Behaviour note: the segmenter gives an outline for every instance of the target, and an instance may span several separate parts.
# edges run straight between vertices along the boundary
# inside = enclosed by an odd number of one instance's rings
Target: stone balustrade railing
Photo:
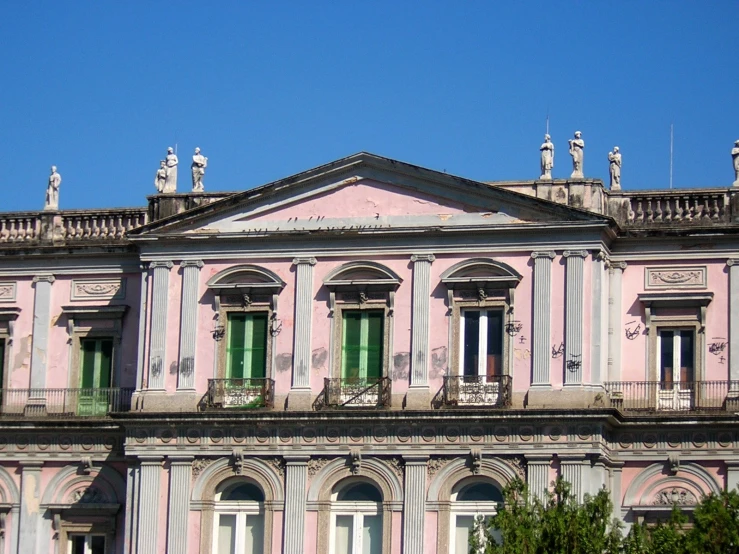
[[[732,191],[725,189],[693,189],[689,190],[612,192],[608,194],[608,215],[612,216],[623,226],[633,227],[662,226],[696,226],[725,225],[734,222],[734,216],[739,214],[732,214]]]
[[[94,210],[80,210],[56,212],[19,212],[0,214],[0,245],[5,246],[44,243],[64,243],[76,241],[121,241],[129,231],[142,226],[149,221],[146,208],[128,208],[130,209]]]

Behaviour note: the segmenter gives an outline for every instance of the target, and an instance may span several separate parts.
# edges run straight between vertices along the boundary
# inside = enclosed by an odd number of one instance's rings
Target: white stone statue
[[[573,171],[570,178],[584,178],[583,169],[584,147],[584,140],[580,138],[582,134],[579,130],[574,133],[575,138],[568,141],[569,145],[569,152],[572,157],[573,165]]]
[[[167,155],[165,160],[166,164],[166,175],[165,184],[162,193],[175,193],[177,190],[177,171],[178,159],[174,152],[173,148],[169,147],[167,150]]]
[[[202,155],[199,147],[196,146],[191,167],[192,173],[192,192],[199,192],[204,191],[203,179],[207,165],[208,158]]]
[[[58,210],[59,204],[59,190],[62,179],[60,175],[57,171],[57,166],[51,166],[51,172],[48,183],[44,210]]]
[[[739,140],[735,140],[734,147],[731,152],[732,154],[734,171],[735,173],[735,180],[733,184],[735,186],[739,186]]]
[[[155,180],[155,186],[159,194],[163,192],[166,184],[167,173],[166,164],[165,159],[160,161],[160,166],[156,173]]]
[[[540,179],[545,179],[552,180],[552,170],[554,166],[554,145],[551,141],[551,138],[549,134],[545,134],[544,141],[540,148],[541,154],[541,174]]]
[[[620,154],[618,146],[614,146],[613,151],[608,153],[610,180],[610,190],[621,190],[621,177],[622,155]]]

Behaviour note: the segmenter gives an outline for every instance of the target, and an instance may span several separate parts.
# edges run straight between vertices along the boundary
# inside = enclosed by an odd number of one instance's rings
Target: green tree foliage
[[[553,491],[548,493],[544,502],[532,498],[523,482],[516,480],[504,488],[504,504],[496,515],[489,520],[488,526],[472,534],[470,552],[489,554],[739,554],[739,492],[733,491],[705,496],[695,509],[691,523],[676,505],[665,522],[633,524],[627,537],[621,537],[621,523],[617,520],[611,520],[612,506],[607,490],[603,489],[593,496],[586,495],[582,504],[571,494],[569,484],[560,479],[555,482]]]

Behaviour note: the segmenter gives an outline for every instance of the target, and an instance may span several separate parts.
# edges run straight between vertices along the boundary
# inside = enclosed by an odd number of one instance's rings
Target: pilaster
[[[412,409],[428,408],[430,400],[428,378],[429,350],[429,319],[430,297],[430,281],[431,265],[435,260],[435,256],[431,254],[415,254],[410,258],[413,265],[412,331],[411,346],[411,371],[410,388],[407,395],[406,406]]]
[[[36,275],[33,279],[35,289],[32,336],[31,365],[30,388],[35,389],[45,389],[48,355],[48,339],[50,327],[50,311],[51,289],[52,284],[55,280],[54,276],[50,274]],[[43,403],[43,399],[38,403]]]
[[[307,481],[309,456],[285,456],[286,468],[285,472],[286,486],[285,497],[283,554],[302,554],[305,550],[305,538],[306,488]]]
[[[147,263],[140,266],[141,273],[140,294],[139,325],[138,330],[137,358],[136,391],[138,392],[142,389],[144,370],[145,339],[146,335],[148,299],[148,283],[149,267]]]
[[[132,463],[127,469],[126,490],[126,502],[124,520],[124,528],[125,532],[124,541],[124,554],[137,554],[137,533],[138,517],[140,506],[139,500],[140,484],[140,465]]]
[[[608,352],[608,373],[607,380],[612,381],[620,381],[621,377],[621,338],[622,334],[621,330],[622,326],[622,279],[623,273],[627,265],[626,262],[611,262],[609,269],[609,324],[608,333],[609,337]]]
[[[533,296],[533,323],[532,356],[533,367],[532,386],[551,386],[550,376],[551,308],[551,270],[552,262],[555,257],[555,252],[551,251],[544,252],[534,252],[530,255],[534,261]]]
[[[582,502],[584,490],[583,487],[583,474],[584,464],[588,463],[583,456],[575,456],[569,457],[560,456],[560,475],[562,479],[570,484],[572,495],[580,502]]]
[[[171,261],[162,262],[158,261],[149,264],[153,271],[153,279],[151,307],[151,324],[149,358],[148,389],[164,389],[164,375],[167,333],[168,287],[170,269],[174,266]]]
[[[137,531],[136,550],[137,554],[158,554],[158,548],[160,475],[161,471],[162,457],[158,456],[140,456],[141,464],[140,468],[139,501],[139,509]]]
[[[610,470],[610,494],[613,506],[613,518],[622,519],[622,502],[623,494],[621,488],[623,462],[612,462]]]
[[[178,456],[169,458],[170,466],[168,517],[168,527],[167,550],[168,554],[187,554],[187,543],[190,487],[193,456]]]
[[[546,493],[549,488],[549,473],[552,458],[548,455],[526,455],[527,467],[527,482],[529,493],[533,498],[538,498],[541,502],[545,502],[546,498]]]
[[[608,261],[604,252],[600,251],[593,256],[592,276],[591,281],[592,289],[591,344],[590,372],[591,370],[590,382],[595,386],[601,386],[603,382],[604,342],[606,338],[604,324],[604,306],[607,301],[605,278],[604,280],[605,271]]]
[[[428,456],[404,456],[405,468],[405,487],[403,529],[403,554],[424,554],[424,532],[425,510],[426,482]]]
[[[584,279],[584,260],[587,256],[587,251],[582,250],[578,251],[564,251],[563,256],[566,260],[566,301],[565,324],[565,350],[564,354],[565,366],[564,385],[582,385],[583,367],[583,327],[584,315],[583,311],[584,299],[583,283]]]
[[[726,261],[729,268],[729,379],[732,381],[739,381],[739,259],[730,259]]]
[[[41,498],[40,485],[43,462],[35,461],[21,461],[21,481],[19,522],[18,554],[35,554],[39,553],[38,537],[40,536],[40,525],[42,521],[42,512],[39,507]]]
[[[178,377],[177,390],[193,390],[195,373],[196,337],[198,309],[198,295],[199,273],[204,264],[201,260],[187,260],[181,262],[182,272],[182,285],[179,352]]]
[[[311,406],[310,371],[311,363],[311,341],[312,319],[313,289],[313,270],[317,262],[314,257],[297,257],[292,261],[296,268],[296,280],[294,334],[292,386],[288,400],[288,410],[308,410]]]

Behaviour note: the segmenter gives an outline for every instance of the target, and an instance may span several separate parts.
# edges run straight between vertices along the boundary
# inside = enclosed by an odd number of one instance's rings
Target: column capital
[[[598,250],[593,252],[593,258],[595,261],[604,262],[608,268],[610,265],[610,259],[606,252],[602,250]]]
[[[191,465],[194,459],[194,456],[179,455],[167,456],[168,461],[172,464],[183,465]]]
[[[18,463],[20,467],[24,470],[41,470],[45,462],[41,460],[33,460],[29,459],[27,460],[20,460]]]
[[[412,263],[421,262],[433,263],[436,259],[434,254],[430,253],[425,254],[412,254],[411,258]]]
[[[154,261],[150,262],[149,267],[152,269],[160,268],[164,268],[171,269],[174,265],[172,261]]]
[[[142,455],[137,457],[140,461],[141,465],[149,465],[147,466],[156,465],[161,465],[164,458],[163,456],[147,455]]]
[[[52,283],[56,280],[55,279],[54,275],[50,274],[41,274],[34,276],[32,281],[33,283],[44,282]]]
[[[726,261],[726,265],[730,267],[734,266],[735,265],[739,265],[739,259],[733,259],[731,258]]]
[[[406,466],[417,465],[422,466],[426,466],[429,459],[429,455],[403,455],[402,457],[404,462]]]
[[[293,265],[301,265],[305,264],[309,265],[314,266],[316,265],[317,261],[315,257],[295,257],[292,262]]]
[[[565,250],[563,253],[563,257],[567,258],[572,257],[577,257],[586,258],[588,254],[587,250]]]
[[[619,269],[622,271],[626,269],[627,265],[628,264],[624,261],[611,261],[610,263],[610,267],[614,269]]]
[[[180,262],[180,266],[184,268],[185,267],[197,267],[198,269],[203,268],[204,264],[202,260],[183,260]]]
[[[545,258],[552,260],[556,257],[556,253],[553,251],[536,251],[531,253],[531,255],[530,255],[532,259]]]
[[[551,465],[552,459],[552,455],[542,454],[525,454],[524,457],[528,465],[529,464],[542,464]]]
[[[287,466],[298,466],[303,465],[307,466],[311,456],[305,455],[284,455],[283,458]]]
[[[139,265],[139,269],[141,273],[147,273],[150,268],[150,266],[149,262],[141,262]]]

